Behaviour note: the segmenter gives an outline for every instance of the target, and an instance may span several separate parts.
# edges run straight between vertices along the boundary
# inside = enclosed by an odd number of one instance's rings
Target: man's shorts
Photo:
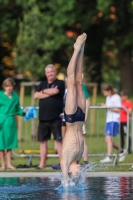
[[[51,136],[51,132],[54,136],[54,140],[61,141],[62,139],[62,134],[61,130],[62,122],[61,118],[58,118],[53,120],[47,121],[39,121],[38,132],[38,141],[41,142],[49,140]]]
[[[105,132],[105,136],[111,136],[115,137],[117,135],[119,127],[119,123],[115,122],[110,122],[106,124]]]

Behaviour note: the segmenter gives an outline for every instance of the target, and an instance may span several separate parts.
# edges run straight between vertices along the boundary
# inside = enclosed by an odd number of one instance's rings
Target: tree
[[[118,52],[117,54],[118,64],[118,68],[120,71],[121,84],[121,88],[126,89],[131,93],[132,93],[133,87],[133,73],[132,60],[133,34],[133,6],[133,1],[131,0],[110,0],[106,1],[102,0],[98,0],[97,9],[103,14],[104,28],[105,26],[104,32],[105,30],[105,38],[109,40],[114,42],[114,48],[117,48]]]
[[[16,69],[14,68],[14,64],[13,59],[14,55],[12,52],[17,33],[18,27],[17,18],[22,16],[22,10],[20,6],[16,4],[16,1],[14,0],[4,0],[6,1],[0,0],[0,77],[1,75],[0,81],[2,82],[3,79],[7,76],[12,76],[16,73]]]
[[[35,80],[39,79],[42,75],[45,66],[49,63],[58,63],[59,69],[65,71],[73,50],[73,44],[77,36],[83,32],[86,32],[88,36],[85,49],[85,68],[86,80],[98,82],[100,86],[107,72],[113,76],[121,77],[122,88],[128,89],[129,92],[132,92],[133,81],[132,60],[133,33],[132,29],[133,21],[133,0],[110,0],[106,1],[102,0],[96,0],[92,1],[84,0],[71,0],[67,1],[63,0],[30,0],[26,1],[18,0],[6,0],[4,1],[0,0],[1,6],[0,10],[1,10],[0,16],[1,28],[0,32],[1,36],[1,44],[8,41],[9,46],[13,47],[9,50],[7,47],[0,45],[2,50],[0,54],[2,61],[8,60],[3,58],[6,54],[11,58],[15,57],[16,68],[30,79]],[[9,68],[4,61],[1,68]],[[14,64],[12,62],[12,68],[14,68]],[[108,76],[106,76],[106,81],[108,80]]]
[[[28,78],[35,81],[41,76],[44,69],[47,64],[53,62],[52,57],[55,51],[56,51],[64,44],[69,46],[69,39],[66,37],[64,27],[65,24],[72,24],[73,20],[69,21],[68,14],[73,7],[74,0],[69,1],[64,4],[64,1],[59,1],[61,0],[56,1],[52,0],[44,3],[39,1],[38,5],[36,0],[33,1],[31,0],[29,5],[25,12],[24,10],[23,20],[20,20],[19,25],[19,32],[17,38],[17,44],[15,49],[16,55],[15,61],[16,65],[23,74],[28,76]],[[57,12],[58,9],[61,12]],[[53,16],[55,17],[50,17]]]

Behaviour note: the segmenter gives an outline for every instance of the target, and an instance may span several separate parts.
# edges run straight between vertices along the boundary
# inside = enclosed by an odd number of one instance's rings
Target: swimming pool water
[[[13,178],[0,178],[0,200],[20,200],[18,199],[25,200],[132,200],[133,198],[133,177],[86,177],[84,181],[84,185],[86,186],[86,189],[82,190],[69,191],[65,190],[58,190],[57,187],[60,186],[60,179],[53,177],[49,177],[27,178],[19,178],[15,177]]]

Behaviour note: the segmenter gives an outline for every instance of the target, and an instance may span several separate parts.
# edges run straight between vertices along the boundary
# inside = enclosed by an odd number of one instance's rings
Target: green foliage
[[[109,1],[101,0],[97,0],[97,7],[96,5],[97,10],[98,10],[104,14],[107,14],[109,11],[109,7],[115,2],[112,0],[107,0]]]
[[[115,45],[115,41],[113,40],[111,40],[105,39],[103,47],[103,61],[102,74],[104,74],[104,83],[109,83],[118,89],[119,92],[120,73],[118,67],[118,60],[117,58],[118,54],[118,50]]]
[[[32,6],[26,10],[23,14],[23,20],[20,20],[19,25],[19,32],[17,38],[17,44],[14,50],[17,54],[16,59],[15,57],[15,62],[20,71],[25,75],[29,70],[28,76],[29,74],[29,79],[37,80],[44,70],[44,67],[49,63],[54,62],[51,60],[54,52],[58,50],[63,44],[67,45],[68,40],[65,34],[63,27],[67,24],[71,25],[73,23],[73,19],[71,20],[67,17],[68,13],[73,9],[73,1],[67,2],[64,5],[64,1],[59,0],[55,1],[52,0],[47,2],[43,8],[38,6],[36,2],[31,0]],[[43,13],[41,9],[44,9]],[[58,9],[61,12],[57,12]]]
[[[13,42],[16,36],[17,32],[17,17],[21,16],[21,7],[18,5],[17,5],[15,0],[3,0],[5,1],[0,0],[0,32],[1,34],[6,33],[8,35],[7,40],[8,41]]]
[[[31,80],[37,80],[41,76],[45,66],[49,63],[59,63],[61,67],[66,67],[71,56],[73,44],[77,36],[85,31],[88,35],[86,43],[85,56],[86,65],[85,70],[87,81],[96,82],[100,85],[103,80],[106,81],[111,77],[114,79],[115,69],[117,72],[117,78],[122,70],[121,63],[125,63],[122,56],[118,61],[118,55],[128,49],[128,55],[130,55],[133,45],[133,0],[97,0],[93,1],[83,0],[71,0],[67,1],[63,0],[10,0],[0,0],[0,26],[1,42],[10,42],[14,47],[13,51],[16,52],[15,62],[17,69]],[[1,44],[0,55],[1,61],[4,56],[8,54],[10,55],[12,50],[3,48]],[[111,52],[115,54],[115,56],[111,57],[104,52]],[[125,77],[120,80],[123,82],[128,80],[127,74]],[[75,35],[68,37],[67,32],[70,31]],[[131,56],[129,56],[125,62],[130,63]],[[132,67],[129,66],[128,70],[130,70],[129,74],[132,74]],[[111,72],[112,76],[107,76],[107,72]],[[7,37],[5,39],[2,35],[6,33]],[[113,41],[115,42],[112,46],[108,45]],[[5,66],[5,63],[1,64]]]

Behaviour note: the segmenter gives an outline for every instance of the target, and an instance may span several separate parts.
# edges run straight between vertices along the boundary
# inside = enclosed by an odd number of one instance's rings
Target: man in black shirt
[[[64,81],[56,79],[56,70],[54,66],[55,65],[50,64],[46,66],[45,71],[45,76],[46,74],[47,81],[42,81],[37,88],[37,89],[34,95],[34,98],[39,99],[39,117],[38,136],[38,140],[40,143],[40,163],[38,167],[38,169],[40,169],[45,168],[45,164],[47,155],[47,143],[50,138],[51,134],[52,133],[53,133],[55,142],[56,142],[58,154],[59,154],[59,158],[61,159],[62,142],[61,129],[62,121],[60,117],[59,117],[61,112],[62,114],[63,106],[63,97],[65,89],[65,86]]]

